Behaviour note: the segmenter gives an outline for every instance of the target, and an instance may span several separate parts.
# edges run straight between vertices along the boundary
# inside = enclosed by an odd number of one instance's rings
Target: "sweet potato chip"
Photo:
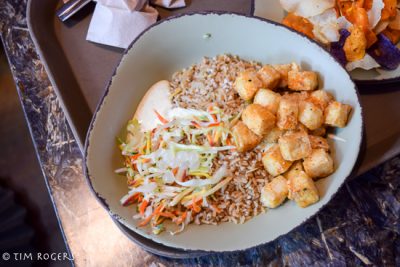
[[[373,0],[365,0],[364,3],[363,7],[367,10],[365,11],[369,11],[372,7],[373,3]]]
[[[341,16],[347,16],[351,10],[353,6],[353,2],[352,1],[344,0],[338,0],[337,3],[337,7]]]
[[[350,35],[346,40],[343,49],[345,53],[346,57],[347,60],[351,62],[352,61],[360,60],[364,57],[366,48],[367,48],[367,42],[363,29],[359,26],[354,25],[350,30]]]
[[[390,29],[391,28],[387,28],[381,33],[384,34],[393,44],[397,44],[400,40],[400,30]]]
[[[346,56],[344,51],[343,48],[344,45],[346,40],[350,34],[350,32],[349,31],[345,29],[342,29],[339,31],[340,35],[339,41],[335,42],[332,42],[330,48],[330,54],[335,58],[341,63],[341,65],[345,66],[347,62]]]
[[[396,12],[397,0],[383,0],[384,4],[384,8],[382,9],[381,20],[386,20],[394,18],[396,16]]]
[[[400,30],[400,12],[398,9],[396,12],[396,17],[390,21],[389,25],[387,26],[390,28],[396,30]]]
[[[364,8],[357,7],[353,7],[349,13],[348,17],[349,21],[356,25],[360,27],[365,31],[365,30],[369,29],[369,20],[367,12]]]
[[[393,44],[389,38],[382,34],[378,34],[377,38],[378,38],[377,42],[368,49],[368,54],[376,60],[381,67],[390,70],[394,70],[399,66],[400,62],[400,50]]]
[[[313,26],[311,22],[305,18],[298,16],[293,13],[288,13],[288,15],[283,19],[282,23],[287,26],[293,29],[306,35],[311,38],[314,38],[313,30]]]
[[[377,40],[377,36],[376,35],[372,30],[369,29],[364,32],[367,42],[367,48],[371,47]]]

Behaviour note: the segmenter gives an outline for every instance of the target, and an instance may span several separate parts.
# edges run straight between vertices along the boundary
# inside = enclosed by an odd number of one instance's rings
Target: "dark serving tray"
[[[94,3],[88,5],[66,23],[61,23],[55,15],[57,7],[61,5],[63,1],[45,0],[30,0],[28,4],[28,24],[31,35],[64,111],[80,148],[82,149],[88,127],[97,104],[104,92],[105,87],[122,55],[124,50],[93,43],[86,41],[86,34],[93,10]],[[400,152],[400,114],[398,110],[400,101],[400,84],[392,84],[390,85],[375,85],[371,87],[359,86],[365,122],[365,146],[361,153],[361,162],[358,174],[362,173],[384,161],[394,156]],[[253,14],[255,8],[268,8],[268,5],[257,5],[258,0],[190,0],[186,8],[174,10],[169,10],[158,8],[161,18],[180,13],[209,10],[230,11],[249,15]],[[146,239],[115,222],[129,238],[149,252],[168,257],[181,258],[200,256],[204,252],[186,251],[167,247]],[[269,13],[262,10],[256,10],[258,14]]]

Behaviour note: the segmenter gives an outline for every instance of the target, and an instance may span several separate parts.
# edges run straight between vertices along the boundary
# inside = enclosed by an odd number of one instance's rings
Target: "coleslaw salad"
[[[125,206],[136,204],[138,213],[134,215],[134,219],[142,219],[138,226],[150,225],[153,233],[158,234],[165,230],[164,221],[168,219],[180,227],[175,231],[170,231],[171,234],[176,234],[184,230],[186,225],[190,223],[195,215],[207,207],[214,211],[221,212],[212,198],[213,194],[227,185],[232,178],[226,165],[218,166],[214,164],[219,152],[236,149],[234,138],[229,128],[237,121],[240,114],[230,118],[223,114],[222,110],[215,106],[210,106],[206,111],[190,109],[176,108],[169,111],[166,117],[154,111],[160,123],[157,127],[149,131],[142,131],[140,123],[136,118],[129,121],[126,128],[127,134],[125,141],[120,140],[119,148],[124,159],[124,167],[114,171],[127,177],[129,192],[120,199],[121,205]]]

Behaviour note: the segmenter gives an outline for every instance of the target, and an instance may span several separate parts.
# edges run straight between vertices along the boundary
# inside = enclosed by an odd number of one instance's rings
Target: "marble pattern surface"
[[[147,253],[124,236],[114,224],[108,214],[97,202],[89,190],[82,171],[82,156],[69,127],[56,95],[33,45],[26,23],[26,0],[0,1],[0,33],[10,64],[21,102],[48,188],[58,214],[65,238],[77,266],[258,266],[400,266],[400,157],[396,157],[363,175],[345,184],[326,207],[314,217],[288,234],[271,243],[242,252],[217,254],[206,257],[184,260],[167,259]],[[264,232],[269,229],[259,229]]]

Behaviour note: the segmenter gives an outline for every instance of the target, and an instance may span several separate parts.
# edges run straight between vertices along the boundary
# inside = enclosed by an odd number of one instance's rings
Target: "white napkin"
[[[132,41],[144,30],[151,25],[157,20],[158,14],[157,10],[148,5],[148,0],[97,0],[96,8],[89,26],[88,33],[86,39],[89,41],[122,48],[127,48]],[[179,8],[185,6],[185,0],[152,0],[151,3],[168,8]]]
[[[186,4],[184,0],[151,0],[151,3],[156,5],[168,8],[181,8],[186,6]]]

